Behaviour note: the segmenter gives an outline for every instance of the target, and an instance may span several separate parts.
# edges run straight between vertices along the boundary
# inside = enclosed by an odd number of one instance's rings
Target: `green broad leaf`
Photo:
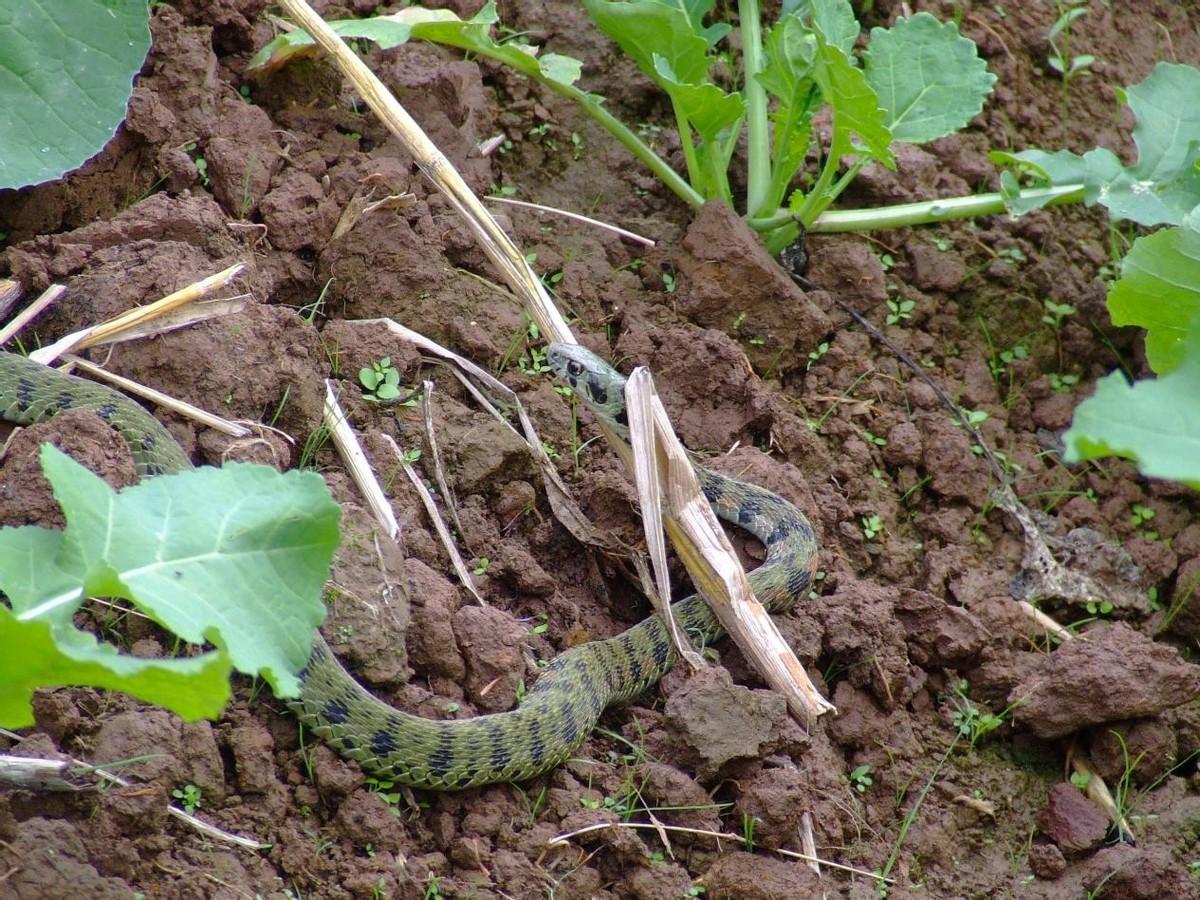
[[[1189,330],[1200,315],[1200,208],[1185,219],[1183,225],[1165,229],[1137,238],[1122,264],[1121,276],[1110,291],[1107,302],[1114,325],[1137,325],[1146,329],[1145,347],[1148,361],[1156,373],[1162,375],[1182,367],[1188,351],[1200,356],[1200,344],[1194,334],[1189,338]]]
[[[1126,168],[1112,151],[1099,147],[1079,156],[1068,151],[1047,152],[1036,148],[1016,154],[1017,159],[1034,164],[1046,172],[1054,184],[1083,183],[1086,204],[1102,203],[1114,218],[1128,219],[1142,225],[1178,225],[1200,201],[1200,112],[1194,99],[1200,95],[1200,70],[1184,65],[1160,63],[1144,81],[1127,89],[1123,94],[1136,121],[1132,134],[1138,149],[1138,162]]]
[[[817,39],[814,33],[795,16],[789,16],[782,19],[765,34],[763,43],[766,63],[758,78],[765,90],[779,100],[782,108],[792,108],[800,105],[800,99],[813,83],[811,78],[817,54]]]
[[[408,7],[393,14],[366,19],[335,20],[327,23],[334,32],[347,39],[367,39],[375,42],[383,49],[389,49],[415,39],[451,46],[503,62],[528,77],[543,79],[570,86],[579,79],[583,68],[579,60],[560,54],[549,54],[539,57],[537,48],[514,41],[498,43],[490,36],[491,28],[498,20],[494,2],[490,1],[469,20],[463,20],[449,10]],[[310,55],[316,52],[315,42],[306,31],[297,30],[277,37],[256,53],[246,69],[252,74],[275,70],[300,55]]]
[[[698,84],[706,82],[709,64],[708,41],[694,31],[688,13],[679,5],[669,5],[653,0],[630,0],[626,2],[611,2],[607,0],[584,0],[584,7],[601,31],[611,39],[652,79],[658,80],[654,59],[656,54],[666,60],[679,83]]]
[[[150,49],[149,9],[145,0],[16,0],[0,5],[0,189],[15,188],[51,181],[77,168],[102,149],[124,119],[134,80]]]
[[[843,51],[818,37],[813,77],[819,86],[824,98],[833,108],[835,129],[832,147],[848,144],[847,135],[854,134],[861,140],[862,144],[853,148],[857,152],[863,153],[889,168],[894,168],[895,164],[890,148],[893,136],[886,123],[887,113],[880,106],[878,97],[861,70],[855,67]]]
[[[741,93],[728,94],[713,83],[692,84],[682,83],[676,79],[668,61],[656,54],[654,58],[656,79],[707,144],[715,142],[721,133],[739,121],[746,109]]]
[[[861,29],[849,0],[801,0],[790,8],[785,3],[785,8],[790,16],[810,24],[812,28],[820,32],[827,42],[836,46],[852,59],[852,54]],[[781,24],[787,16],[781,16]]]
[[[958,131],[980,113],[996,79],[979,56],[974,42],[962,36],[952,22],[941,23],[929,13],[920,12],[911,17],[899,19],[891,29],[873,28],[869,45],[864,54],[864,71],[886,114],[885,123],[890,127],[894,140],[915,144],[923,143]]]
[[[1121,373],[1114,372],[1098,381],[1094,395],[1081,403],[1076,410],[1071,427],[1064,435],[1067,463],[1114,455],[1134,460],[1142,475],[1179,481],[1200,489],[1200,378],[1200,318],[1190,329],[1182,364],[1168,374],[1129,385]]]
[[[715,4],[715,0],[658,0],[665,5],[681,9],[686,14],[693,31],[705,39],[711,48],[732,31],[732,27],[726,23],[716,23],[706,26],[702,23],[704,18],[711,11]]]
[[[270,467],[236,464],[155,477],[119,492],[48,444],[41,451],[42,466],[66,517],[68,527],[60,534],[39,529],[0,529],[0,586],[20,622],[47,622],[62,643],[72,636],[71,616],[86,595],[124,599],[184,640],[198,645],[208,641],[228,653],[230,664],[245,674],[262,673],[279,697],[295,696],[300,686],[296,675],[308,660],[314,631],[326,613],[320,595],[338,539],[339,511],[322,479],[313,473],[279,473]]]
[[[185,719],[216,718],[229,700],[231,666],[227,652],[220,650],[193,658],[145,660],[121,654],[113,646],[99,642],[91,635],[72,628],[63,629],[45,621],[19,621],[4,605],[0,605],[0,724],[4,728],[25,728],[35,723],[30,702],[36,689],[73,685],[86,685],[125,692],[169,709]]]

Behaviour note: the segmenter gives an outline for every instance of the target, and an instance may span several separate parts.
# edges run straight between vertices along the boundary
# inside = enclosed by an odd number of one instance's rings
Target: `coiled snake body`
[[[372,696],[342,668],[319,633],[302,676],[301,696],[287,703],[301,721],[343,755],[379,777],[425,789],[452,790],[529,778],[564,762],[592,730],[606,706],[633,697],[660,679],[673,665],[676,655],[664,623],[655,615],[615,637],[572,647],[552,660],[515,710],[462,720],[431,720],[398,711]],[[0,418],[22,425],[41,421],[67,409],[90,409],[116,429],[130,446],[138,472],[144,477],[193,467],[169,433],[139,405],[105,386],[64,374],[14,354],[0,352]],[[696,467],[706,496],[720,517],[749,531],[767,546],[767,558],[749,577],[759,599],[771,610],[784,609],[808,591],[816,563],[816,546],[811,525],[796,508],[771,491]],[[625,436],[624,377],[593,354],[575,345],[553,344],[547,356],[552,367],[595,412]],[[704,600],[695,594],[672,605],[678,624],[698,643],[712,642],[723,632]]]

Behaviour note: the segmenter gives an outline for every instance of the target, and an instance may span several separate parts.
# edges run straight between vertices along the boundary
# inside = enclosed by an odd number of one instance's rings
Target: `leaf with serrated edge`
[[[608,2],[604,0],[585,0],[584,7],[601,31],[617,43],[645,74],[657,81],[654,59],[656,54],[667,61],[678,82],[686,84],[699,84],[706,81],[709,63],[707,41],[693,31],[687,14],[681,9],[651,0],[633,0],[629,2]]]
[[[31,700],[36,689],[80,684],[122,691],[164,707],[186,719],[215,718],[230,699],[229,677],[231,669],[228,655],[222,649],[193,658],[169,659],[141,659],[119,654],[113,646],[98,642],[92,635],[70,628],[58,628],[46,621],[21,622],[0,603],[0,677],[0,727],[21,728],[34,724]]]
[[[1181,365],[1169,374],[1128,384],[1120,372],[1115,372],[1099,380],[1094,395],[1077,406],[1071,427],[1064,435],[1066,462],[1073,462],[1113,455],[1133,459],[1142,475],[1179,481],[1200,489],[1200,371],[1200,321],[1199,317],[1189,332],[1187,352]]]
[[[269,467],[235,464],[155,477],[117,493],[93,474],[48,444],[41,449],[42,465],[68,520],[54,565],[20,562],[19,553],[37,550],[24,529],[0,529],[0,589],[12,599],[14,613],[23,620],[41,619],[63,628],[85,592],[126,599],[185,640],[199,645],[208,640],[226,649],[235,668],[248,674],[261,673],[280,697],[295,696],[299,686],[296,674],[308,660],[314,630],[325,614],[321,592],[338,538],[339,511],[322,479],[313,473],[279,473]],[[32,587],[18,583],[16,575],[32,573]],[[63,589],[64,573],[72,578],[70,588]]]
[[[834,109],[836,130],[856,134],[863,142],[863,146],[858,148],[890,169],[896,165],[890,149],[892,136],[885,122],[886,112],[880,107],[877,95],[868,83],[862,71],[853,66],[846,55],[836,47],[819,38],[813,75],[826,99]]]
[[[979,56],[974,42],[960,35],[953,23],[942,23],[928,13],[921,12],[909,18],[899,19],[891,29],[873,28],[869,45],[864,54],[864,71],[887,114],[887,122],[896,141],[920,144],[958,131],[980,113],[996,79]]]
[[[1083,181],[1086,204],[1102,203],[1116,219],[1127,219],[1142,225],[1180,224],[1185,216],[1200,203],[1200,112],[1194,99],[1200,95],[1200,70],[1184,65],[1159,63],[1145,80],[1123,92],[1136,121],[1132,134],[1138,149],[1138,162],[1126,168],[1110,149],[1096,148],[1080,157],[1068,151],[1047,152],[1036,148],[1020,152],[1015,157],[1037,164],[1048,172],[1056,185]]]
[[[1147,330],[1145,342],[1147,358],[1152,368],[1161,375],[1176,369],[1185,361],[1185,351],[1200,353],[1200,347],[1194,342],[1188,345],[1189,328],[1200,315],[1200,209],[1178,227],[1168,228],[1138,238],[1122,263],[1121,276],[1110,291],[1107,303],[1114,325],[1139,325]]]

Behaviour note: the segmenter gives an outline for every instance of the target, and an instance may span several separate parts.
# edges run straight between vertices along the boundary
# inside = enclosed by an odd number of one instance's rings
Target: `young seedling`
[[[1134,503],[1131,509],[1131,525],[1136,529],[1142,529],[1140,536],[1149,540],[1157,540],[1158,536],[1157,531],[1147,527],[1155,516],[1155,511],[1146,505],[1139,503]]]
[[[808,362],[806,366],[806,370],[810,368],[815,364],[830,350],[830,342],[822,342],[814,349],[807,354]]]
[[[388,355],[359,370],[359,381],[364,390],[364,399],[378,403],[391,403],[399,400],[401,393],[399,386],[400,374],[393,366]],[[409,399],[406,403],[415,406],[415,400]]]
[[[1071,55],[1070,48],[1072,23],[1088,13],[1088,0],[1057,0],[1056,5],[1059,15],[1047,34],[1047,40],[1050,48],[1047,60],[1050,67],[1059,74],[1062,80],[1061,100],[1062,106],[1062,120],[1065,126],[1067,117],[1069,85],[1072,80],[1079,76],[1090,74],[1090,67],[1095,61],[1095,56],[1087,54]]]
[[[866,540],[871,541],[875,540],[883,530],[884,527],[880,516],[875,513],[870,515],[861,517],[861,523],[864,536]]]
[[[885,319],[886,324],[891,325],[897,324],[902,321],[910,319],[916,304],[914,300],[908,299],[899,300],[887,299],[886,304],[889,311]]]
[[[485,556],[479,558],[476,564],[472,570],[472,573],[477,576],[485,575],[489,570],[491,562],[489,558]]]
[[[1049,325],[1056,332],[1061,331],[1065,320],[1076,313],[1076,309],[1072,304],[1060,303],[1048,299],[1043,301],[1043,305],[1046,312],[1041,318],[1042,323]]]
[[[873,779],[870,774],[872,766],[865,764],[855,767],[849,774],[849,780],[852,786],[860,793],[865,793],[873,784]]]
[[[177,788],[172,791],[172,797],[179,801],[180,805],[189,815],[202,806],[202,793],[200,788],[193,784],[189,783],[180,788]]]

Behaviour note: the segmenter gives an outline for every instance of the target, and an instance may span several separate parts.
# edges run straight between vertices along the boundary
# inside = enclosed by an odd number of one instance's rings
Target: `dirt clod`
[[[1067,856],[1083,854],[1099,846],[1108,830],[1109,822],[1103,811],[1089,800],[1073,785],[1060,783],[1052,787],[1045,807],[1038,820],[1039,829]]]
[[[1008,703],[1020,704],[1016,717],[1041,738],[1060,737],[1087,726],[1105,722],[1150,716],[1170,707],[1183,704],[1200,694],[1200,669],[1183,661],[1175,649],[1153,641],[1123,623],[1113,623],[1090,628],[1081,640],[1067,641],[1051,654],[1039,658],[1028,675],[1009,693]]]

